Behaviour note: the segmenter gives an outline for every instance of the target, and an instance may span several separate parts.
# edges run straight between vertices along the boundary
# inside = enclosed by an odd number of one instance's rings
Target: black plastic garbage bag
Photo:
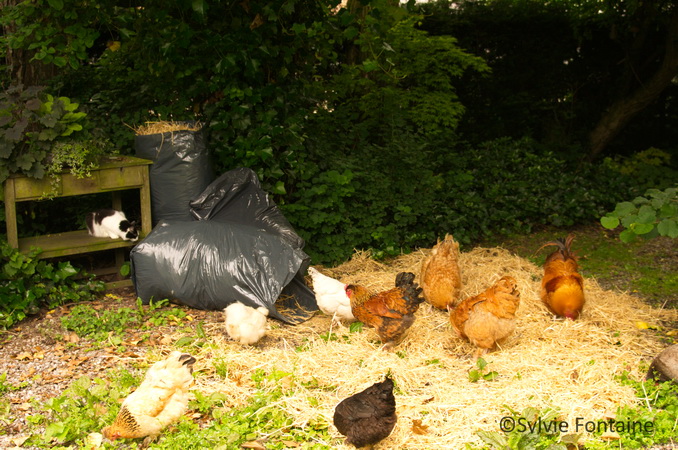
[[[191,212],[196,219],[201,220],[226,221],[256,226],[266,231],[280,236],[285,239],[293,246],[300,249],[304,247],[304,241],[296,232],[266,191],[262,189],[260,182],[255,172],[248,168],[238,168],[225,173],[212,182],[202,193],[190,202]]]
[[[269,316],[291,323],[298,323],[311,317],[318,308],[312,291],[308,290],[301,275],[308,265],[308,255],[277,235],[263,231],[259,228],[238,223],[205,220],[188,222],[180,221],[159,223],[145,239],[131,250],[132,279],[138,296],[146,304],[153,300],[169,299],[193,308],[208,310],[221,310],[236,300],[253,307],[265,306],[269,311]]]
[[[189,204],[192,199],[200,194],[215,178],[208,151],[206,147],[203,131],[181,130],[177,131],[145,135],[136,135],[135,140],[135,150],[136,156],[154,161],[150,168],[150,182],[153,226],[163,220],[171,221],[176,220],[193,220],[190,210]]]

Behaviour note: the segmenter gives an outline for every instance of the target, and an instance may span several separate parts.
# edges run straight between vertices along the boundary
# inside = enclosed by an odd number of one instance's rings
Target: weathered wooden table
[[[33,237],[19,238],[17,225],[16,206],[18,202],[42,200],[52,189],[51,179],[47,178],[41,180],[15,175],[7,179],[4,184],[4,196],[8,244],[26,253],[32,247],[38,247],[43,250],[38,257],[47,258],[94,252],[103,250],[116,249],[116,265],[118,269],[124,262],[124,249],[136,243],[119,239],[101,238],[89,236],[87,229]],[[112,192],[112,208],[122,210],[120,190],[139,189],[141,212],[141,238],[150,232],[152,227],[149,173],[149,166],[153,161],[129,156],[123,157],[110,157],[103,159],[98,169],[92,171],[90,177],[78,178],[67,172],[63,173],[58,181],[56,197],[63,197],[108,192]]]

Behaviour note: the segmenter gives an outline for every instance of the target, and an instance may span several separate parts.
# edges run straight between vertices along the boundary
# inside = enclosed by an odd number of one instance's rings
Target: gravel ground
[[[6,384],[14,386],[25,384],[24,388],[5,393],[3,397],[10,402],[10,413],[0,415],[0,449],[11,449],[22,443],[27,432],[26,416],[36,413],[31,405],[31,400],[43,401],[59,395],[76,379],[85,375],[96,377],[119,365],[119,358],[144,358],[147,348],[159,342],[166,336],[172,334],[172,326],[167,326],[152,332],[150,338],[142,340],[135,330],[127,330],[123,341],[130,344],[126,353],[122,355],[111,348],[94,348],[90,342],[78,338],[76,334],[63,329],[60,318],[69,313],[74,304],[69,304],[50,311],[45,311],[24,321],[8,331],[0,332],[0,358],[3,367],[0,372],[7,374]],[[106,298],[90,303],[96,309],[136,308],[136,296],[132,288],[124,288],[108,292],[122,298],[114,301]],[[222,313],[217,311],[199,311],[185,308],[193,318],[208,323],[222,321]]]

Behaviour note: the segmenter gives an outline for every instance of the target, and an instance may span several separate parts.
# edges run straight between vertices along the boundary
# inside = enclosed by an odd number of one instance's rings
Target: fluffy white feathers
[[[251,345],[256,343],[265,335],[267,322],[268,309],[263,306],[255,309],[239,302],[235,302],[224,308],[225,323],[227,334],[234,340],[244,345]]]
[[[319,309],[324,313],[338,319],[349,321],[356,321],[351,310],[350,300],[345,291],[345,284],[337,280],[322,274],[315,268],[309,267],[308,272],[312,279],[313,289]]]

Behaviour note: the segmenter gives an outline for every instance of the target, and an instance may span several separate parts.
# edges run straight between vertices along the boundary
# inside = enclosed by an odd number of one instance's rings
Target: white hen
[[[264,307],[253,308],[239,302],[235,302],[227,306],[224,310],[226,330],[229,336],[234,340],[244,345],[256,344],[265,334],[268,314],[268,309]]]
[[[323,274],[313,267],[309,267],[308,271],[312,279],[313,289],[319,309],[325,314],[333,316],[333,320],[339,319],[347,321],[356,321],[351,309],[350,300],[345,291],[345,284],[337,280]]]

